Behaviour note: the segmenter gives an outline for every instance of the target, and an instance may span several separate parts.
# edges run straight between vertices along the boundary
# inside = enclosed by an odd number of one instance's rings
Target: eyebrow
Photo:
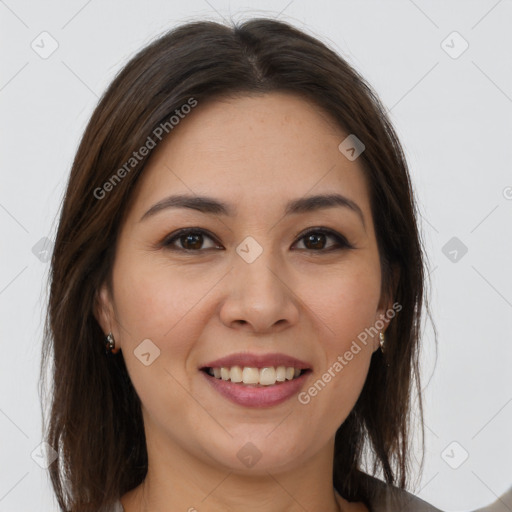
[[[140,222],[164,210],[171,208],[186,208],[196,210],[206,214],[222,215],[233,217],[236,213],[236,208],[232,205],[220,201],[214,198],[206,196],[192,196],[183,194],[169,196],[161,200],[155,204],[141,217]],[[366,230],[364,215],[360,207],[352,200],[338,193],[330,193],[305,197],[289,201],[285,206],[284,216],[306,213],[334,207],[343,207],[351,210],[359,216]]]

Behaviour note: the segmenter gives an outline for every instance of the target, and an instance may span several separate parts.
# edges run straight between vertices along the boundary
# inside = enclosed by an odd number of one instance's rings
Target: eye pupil
[[[180,237],[182,242],[183,247],[186,249],[198,249],[201,247],[202,243],[202,234],[198,233],[189,233]],[[192,246],[189,245],[189,243],[192,239]],[[196,242],[194,245],[194,241]]]
[[[322,245],[325,241],[325,235],[321,233],[311,233],[306,237],[305,242],[305,246],[308,248],[321,249]],[[312,241],[313,247],[311,247],[307,244]]]

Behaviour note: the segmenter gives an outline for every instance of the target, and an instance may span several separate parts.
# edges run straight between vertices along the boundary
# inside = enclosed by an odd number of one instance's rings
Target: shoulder
[[[372,496],[370,500],[370,512],[442,512],[441,510],[428,503],[414,495],[402,489],[389,485],[382,481],[369,475],[365,474],[368,484],[368,488],[371,489]]]

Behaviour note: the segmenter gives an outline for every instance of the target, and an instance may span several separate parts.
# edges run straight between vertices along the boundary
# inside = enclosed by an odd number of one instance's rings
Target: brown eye
[[[299,240],[303,240],[304,245],[306,249],[313,251],[327,252],[333,250],[348,248],[352,247],[346,240],[344,237],[333,231],[324,229],[314,229],[316,230],[311,230],[301,236]],[[336,243],[332,246],[325,248],[326,242],[329,238],[334,239]]]
[[[203,235],[200,233],[189,233],[191,234],[181,235],[179,238],[183,248],[187,249],[187,250],[191,249],[193,250],[200,249],[203,243]]]
[[[194,252],[200,252],[205,247],[203,247],[205,239],[213,240],[214,239],[203,230],[199,229],[191,229],[189,228],[180,230],[165,240],[162,244],[165,248],[172,250],[178,250]],[[215,244],[205,249],[210,249],[218,246]],[[178,242],[179,246],[176,246],[176,242]]]
[[[304,242],[305,246],[309,249],[323,249],[326,242],[326,235],[323,233],[312,233],[304,237]]]

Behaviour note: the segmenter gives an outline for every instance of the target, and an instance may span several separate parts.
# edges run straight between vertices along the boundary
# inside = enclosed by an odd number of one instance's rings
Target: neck
[[[334,491],[332,479],[332,465],[334,445],[334,438],[311,457],[304,459],[290,468],[258,468],[258,464],[243,473],[228,467],[222,467],[205,454],[200,458],[163,436],[151,436],[152,442],[148,442],[148,472],[143,483],[122,497],[122,502],[125,512],[167,512],[171,510],[181,510],[191,512],[204,512],[224,510],[244,510],[244,512],[266,512],[270,510],[282,512],[304,512],[304,510],[321,510],[325,512],[337,512],[350,510],[349,504]]]

